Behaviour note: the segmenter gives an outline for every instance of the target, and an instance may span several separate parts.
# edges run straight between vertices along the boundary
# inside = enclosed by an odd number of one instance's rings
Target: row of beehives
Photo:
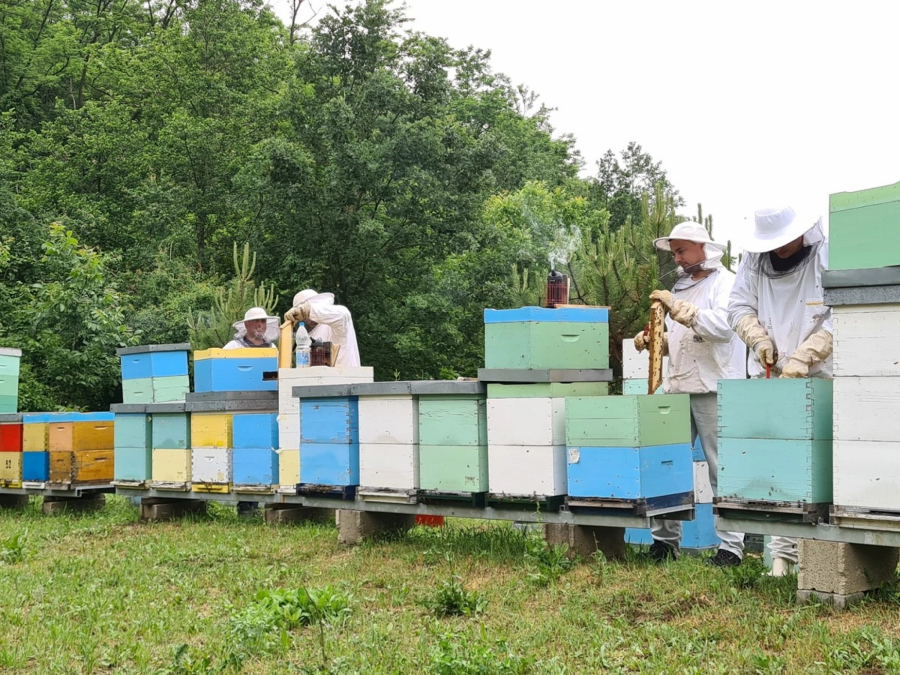
[[[2,415],[0,423],[0,487],[11,488],[51,486],[58,489],[66,489],[73,486],[98,485],[107,484],[113,479],[114,447],[114,423],[112,413],[26,413]]]
[[[715,529],[713,507],[713,493],[708,471],[708,464],[698,436],[693,443],[693,460],[694,520],[683,523],[681,546],[684,549],[705,549],[717,546],[719,542]],[[636,351],[633,340],[623,341],[622,349],[623,359],[623,393],[635,395],[647,393],[649,360],[646,353],[641,354]],[[626,532],[626,541],[635,544],[649,544],[653,541],[649,529],[628,528]],[[663,357],[663,372],[667,373],[668,357]],[[660,395],[664,392],[661,387],[655,394]]]

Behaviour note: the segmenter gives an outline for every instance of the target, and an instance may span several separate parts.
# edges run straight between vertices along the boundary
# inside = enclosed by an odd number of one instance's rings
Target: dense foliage
[[[331,292],[353,312],[363,360],[380,378],[472,376],[483,359],[482,309],[520,304],[522,289],[510,279],[529,271],[532,284],[547,275],[549,253],[575,240],[595,247],[610,230],[641,220],[641,192],[659,181],[676,198],[661,167],[637,146],[603,160],[597,180],[578,178],[581,163],[572,138],[554,136],[547,108],[534,106],[535,96],[491,70],[488,53],[473,48],[458,50],[439,39],[409,30],[402,12],[383,0],[366,0],[324,16],[312,30],[287,29],[260,0],[93,0],[24,0],[0,6],[0,343],[25,349],[20,408],[103,407],[117,397],[116,345],[187,341],[189,319],[214,309],[234,277],[234,249],[249,242],[256,257],[254,282],[276,291],[269,308],[284,313],[295,291],[308,287]]]

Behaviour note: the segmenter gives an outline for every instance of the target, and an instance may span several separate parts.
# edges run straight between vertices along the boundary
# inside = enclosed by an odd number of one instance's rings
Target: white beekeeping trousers
[[[708,466],[710,482],[714,497],[717,493],[718,443],[718,424],[717,393],[690,394],[692,437],[693,442],[699,435]],[[682,521],[653,519],[651,530],[653,540],[667,543],[679,550],[682,533]],[[743,533],[716,531],[721,543],[719,548],[743,558],[744,538]]]

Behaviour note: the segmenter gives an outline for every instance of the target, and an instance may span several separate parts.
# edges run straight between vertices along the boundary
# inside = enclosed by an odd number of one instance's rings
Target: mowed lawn
[[[795,579],[762,579],[758,559],[735,571],[711,569],[691,557],[657,568],[633,555],[626,562],[582,561],[571,567],[533,535],[524,535],[508,525],[455,520],[442,529],[417,528],[406,535],[351,548],[339,547],[334,526],[306,524],[269,528],[260,520],[238,521],[233,508],[213,506],[208,515],[173,523],[142,523],[129,501],[111,496],[102,511],[85,515],[43,516],[35,499],[26,512],[0,511],[0,670],[7,672],[62,673],[120,672],[149,673],[281,672],[384,673],[587,673],[604,672],[743,673],[900,672],[900,597],[892,587],[847,612],[794,604]],[[302,588],[310,590],[318,603],[304,604]]]

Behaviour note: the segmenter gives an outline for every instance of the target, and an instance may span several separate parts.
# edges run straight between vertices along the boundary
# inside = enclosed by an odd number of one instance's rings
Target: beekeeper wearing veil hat
[[[712,240],[703,224],[688,221],[675,226],[669,236],[655,239],[656,248],[671,252],[678,267],[678,275],[672,291],[656,289],[649,298],[660,301],[667,308],[665,351],[670,359],[663,386],[665,393],[690,395],[692,436],[694,440],[699,436],[707,460],[710,484],[715,495],[717,483],[717,380],[744,377],[744,347],[729,325],[727,315],[728,300],[736,277],[721,264],[725,248]],[[657,562],[677,557],[683,527],[678,520],[653,520],[651,531],[654,541],[649,550],[650,557]],[[708,560],[709,564],[722,567],[741,565],[743,554],[743,534],[730,532],[716,532],[721,541],[716,555]],[[635,338],[635,345],[639,352],[647,349],[649,337],[640,332]]]
[[[754,230],[742,244],[745,252],[730,299],[728,311],[730,325],[751,350],[748,368],[751,377],[765,377],[767,364],[773,375],[788,378],[832,378],[832,357],[833,344],[831,311],[824,303],[822,276],[827,267],[828,245],[820,219],[804,218],[788,206],[756,210]],[[789,572],[797,562],[796,538],[773,537],[769,546],[773,560],[772,575],[781,576]]]
[[[256,307],[247,310],[243,319],[234,323],[235,334],[232,340],[225,345],[222,349],[255,348],[272,348],[279,335],[279,321],[278,317],[269,316],[264,308]]]
[[[285,319],[295,322],[303,321],[311,339],[330,343],[340,346],[334,365],[338,367],[357,367],[361,365],[357,341],[351,314],[346,307],[334,304],[334,295],[330,293],[319,293],[311,289],[305,289],[294,296],[292,309],[285,314]]]

